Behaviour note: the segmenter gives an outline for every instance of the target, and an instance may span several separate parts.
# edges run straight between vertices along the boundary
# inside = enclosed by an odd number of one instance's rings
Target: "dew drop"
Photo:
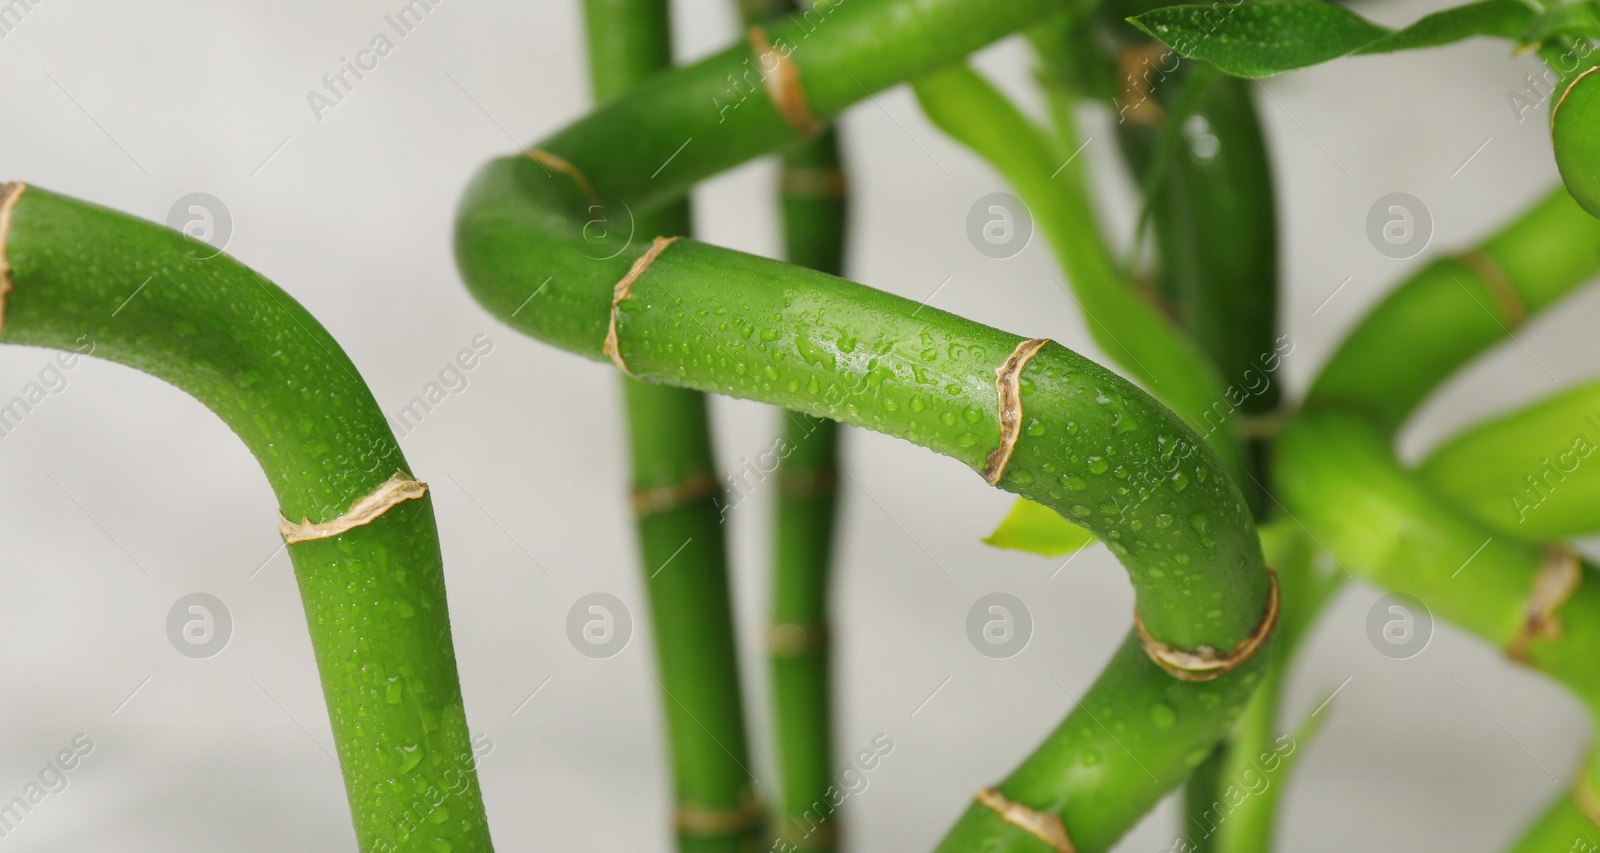
[[[1157,702],[1150,707],[1150,714],[1152,722],[1157,728],[1164,729],[1170,728],[1177,723],[1177,713],[1170,705],[1164,702]]]

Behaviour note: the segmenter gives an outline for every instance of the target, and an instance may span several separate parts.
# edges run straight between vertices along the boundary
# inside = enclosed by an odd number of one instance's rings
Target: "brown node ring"
[[[837,492],[838,472],[837,467],[829,465],[821,468],[798,470],[779,467],[778,491],[781,497],[792,499],[813,499],[833,496]]]
[[[720,494],[719,482],[709,473],[702,471],[694,474],[678,483],[668,485],[634,490],[631,495],[631,505],[636,516],[641,518],[670,510],[694,501]]]
[[[1527,316],[1527,311],[1523,298],[1513,285],[1497,261],[1481,249],[1472,248],[1456,256],[1455,260],[1474,274],[1482,281],[1505,316],[1507,325],[1513,333],[1522,326]]]
[[[540,149],[530,149],[526,151],[528,157],[551,172],[557,172],[567,175],[576,183],[591,205],[598,204],[598,197],[592,185],[585,175],[572,163],[559,155]]]
[[[1076,849],[1061,818],[1053,814],[1037,810],[1009,799],[993,789],[986,788],[979,791],[975,798],[977,802],[994,812],[1004,821],[1027,831],[1059,853],[1076,853]]]
[[[753,793],[747,792],[742,805],[730,808],[721,808],[679,803],[674,816],[674,828],[680,834],[696,836],[727,836],[745,832],[762,826],[766,819],[765,807]]]
[[[1560,608],[1574,595],[1582,581],[1582,565],[1578,554],[1564,545],[1552,545],[1544,549],[1542,562],[1536,574],[1525,605],[1525,619],[1505,648],[1506,657],[1526,665],[1534,665],[1528,648],[1534,639],[1557,640],[1564,636],[1564,628],[1559,613]]]
[[[824,125],[811,110],[800,82],[800,70],[790,57],[791,47],[787,49],[774,48],[764,29],[756,25],[749,28],[748,36],[756,58],[758,71],[775,110],[800,136],[809,137],[821,132]]]
[[[12,272],[7,251],[7,242],[9,235],[13,209],[27,188],[27,184],[20,182],[0,183],[0,328],[3,328],[6,300],[13,288]]]
[[[629,368],[623,359],[619,349],[618,328],[618,312],[620,303],[628,298],[635,283],[662,252],[679,238],[658,236],[654,239],[650,248],[634,261],[628,273],[615,285],[607,334],[603,346],[603,353],[620,369],[630,377],[638,378]]]
[[[1134,621],[1137,632],[1146,653],[1155,664],[1170,675],[1183,681],[1200,682],[1214,680],[1236,669],[1250,659],[1271,636],[1278,622],[1280,598],[1276,571],[1268,565],[1269,595],[1266,611],[1256,628],[1230,651],[1224,653],[1204,644],[1192,649],[1183,649],[1160,642],[1151,635],[1140,617],[1136,603],[1134,611]]]
[[[794,657],[825,648],[830,644],[830,633],[827,625],[822,623],[773,622],[768,628],[767,638],[769,654],[776,657]]]
[[[836,167],[823,168],[784,166],[780,172],[780,192],[790,197],[840,199],[847,197],[849,188],[847,178],[842,168]]]
[[[1022,406],[1020,396],[1020,375],[1027,362],[1045,346],[1050,343],[1050,339],[1040,338],[1022,341],[1004,363],[996,371],[996,384],[999,414],[1000,438],[998,446],[987,457],[983,475],[986,482],[993,487],[999,484],[1019,438],[1022,425]]]
[[[401,503],[422,498],[427,494],[427,484],[414,479],[403,471],[399,470],[370,494],[356,500],[345,513],[327,522],[315,523],[304,517],[296,524],[280,513],[280,533],[288,546],[338,536],[354,528],[366,525],[383,516],[388,510]]]

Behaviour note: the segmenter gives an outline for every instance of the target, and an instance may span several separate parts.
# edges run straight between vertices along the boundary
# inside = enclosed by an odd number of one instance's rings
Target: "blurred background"
[[[176,0],[28,0],[32,7],[0,29],[0,179],[19,179],[164,223],[204,193],[227,249],[305,303],[352,355],[386,412],[395,413],[479,334],[494,350],[402,441],[415,475],[433,484],[469,722],[492,745],[480,773],[499,850],[668,850],[669,803],[653,654],[632,537],[615,372],[511,333],[472,302],[454,271],[449,237],[457,194],[481,162],[552,132],[589,108],[577,2],[444,1],[338,104],[315,115],[306,94],[382,31],[398,0],[281,0],[271,6]],[[354,838],[292,572],[276,529],[276,504],[252,458],[220,422],[184,394],[129,369],[88,359],[66,373],[68,382],[0,440],[0,800],[10,800],[80,733],[95,745],[68,781],[0,840],[6,850],[224,851],[353,850]],[[878,434],[848,432],[836,587],[841,756],[886,733],[897,747],[844,808],[855,850],[929,850],[981,786],[999,779],[1055,725],[1128,629],[1133,596],[1121,568],[1101,546],[1061,564],[980,544],[1012,502],[959,464]],[[1342,61],[1265,82],[1258,101],[1273,148],[1284,234],[1284,326],[1297,345],[1279,376],[1296,395],[1348,328],[1408,271],[1494,227],[1556,183],[1542,107],[1520,121],[1509,98],[1540,65],[1484,39],[1445,49]],[[1561,788],[1587,746],[1589,722],[1571,696],[1444,623],[1414,658],[1387,658],[1367,639],[1366,615],[1381,593],[1359,582],[1346,588],[1312,636],[1289,689],[1288,719],[1301,719],[1337,689],[1326,724],[1291,779],[1280,830],[1285,850],[1498,850]],[[992,171],[930,127],[903,86],[856,106],[841,121],[854,191],[850,277],[1019,334],[1050,337],[1100,359],[1042,238],[1005,260],[982,255],[966,237],[968,208],[1005,185]],[[1587,291],[1472,366],[1432,400],[1402,440],[1408,459],[1462,424],[1595,373],[1600,292]],[[759,490],[729,517],[747,692],[761,781],[773,780],[763,659],[771,490]],[[728,171],[694,193],[699,237],[761,254],[778,251],[771,161]],[[1034,634],[1020,656],[996,661],[977,652],[964,629],[969,607],[995,591],[1017,596],[1031,612]],[[611,593],[631,609],[635,634],[620,655],[593,660],[568,641],[565,614],[581,596]],[[1434,222],[1428,250],[1402,261],[1374,250],[1364,224],[1375,200],[1398,191],[1422,200]],[[167,636],[168,611],[192,593],[213,595],[232,617],[231,634],[210,658],[183,655]],[[771,445],[778,420],[761,405],[715,400],[719,464],[729,472]],[[1135,209],[1102,110],[1083,116],[1108,229],[1125,238]],[[740,38],[732,2],[675,2],[680,58],[693,60]],[[1029,52],[1014,38],[978,54],[977,66],[1031,105]],[[52,361],[52,352],[0,346],[0,399],[10,399]],[[1177,812],[1169,800],[1126,838],[1123,851],[1166,851],[1175,839]],[[1386,25],[1404,24],[1443,4],[1402,0],[1357,9]]]

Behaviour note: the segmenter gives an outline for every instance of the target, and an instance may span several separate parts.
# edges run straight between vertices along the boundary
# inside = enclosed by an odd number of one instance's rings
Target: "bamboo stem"
[[[724,532],[706,399],[699,392],[642,382],[625,375],[619,377],[625,399],[641,564],[649,597],[677,812],[673,824],[682,853],[732,853],[746,848],[764,835],[765,819],[755,792],[741,690]],[[596,103],[605,103],[672,65],[670,15],[667,0],[585,0],[592,88]],[[691,220],[688,202],[681,200],[647,213],[600,205],[600,213],[609,227],[621,228],[623,217],[632,216],[631,231],[642,236],[658,233],[688,234]]]
[[[457,224],[457,256],[470,290],[491,312],[546,342],[598,360],[614,313],[619,356],[634,374],[650,380],[763,401],[904,437],[984,471],[1002,486],[1080,520],[1127,565],[1139,598],[1138,615],[1156,643],[1194,652],[1231,649],[1264,632],[1272,588],[1246,506],[1219,459],[1177,417],[1121,378],[1060,346],[1039,344],[828,275],[682,239],[597,262],[573,236],[586,202],[581,186],[522,155],[490,162],[470,187]],[[1266,654],[1247,658],[1232,672],[1207,682],[1175,679],[1155,665],[1133,632],[1078,710],[995,792],[1009,802],[1047,811],[1067,827],[1080,851],[1104,850],[1220,741],[1256,685]],[[671,151],[703,133],[710,141],[683,171],[686,177],[725,167],[794,138],[780,111],[757,90],[725,125],[695,93],[756,57],[744,46],[648,82],[538,146],[578,165],[601,196],[625,201],[638,212],[670,199],[666,186],[651,186],[639,152]],[[857,77],[854,97],[962,54],[1040,11],[1025,3],[963,11],[954,1],[915,4],[921,15],[907,15],[908,0],[840,7],[793,53],[813,112],[829,118],[848,102],[830,81]],[[952,850],[979,843],[997,851],[1035,849],[1040,837],[977,802],[947,840]],[[1016,403],[1002,415],[997,405],[1008,389],[995,372],[1006,363]],[[1090,717],[1125,722],[1120,748]],[[629,276],[631,295],[612,306],[613,285]],[[863,40],[873,46],[871,69],[859,68]],[[604,159],[624,139],[635,157]],[[1009,464],[996,471],[990,464],[1001,449],[1010,449]],[[1023,364],[1010,357],[1021,344],[1037,353]],[[794,30],[773,28],[774,43]]]
[[[835,784],[829,595],[839,475],[839,425],[834,421],[783,412],[784,454],[779,462],[775,525],[771,661],[784,818],[776,833],[798,850],[829,851],[839,848],[839,823],[828,793]],[[832,275],[842,274],[847,227],[848,195],[836,131],[830,128],[815,138],[783,154],[780,175],[780,194],[787,261]],[[797,644],[780,638],[804,638]]]
[[[829,602],[839,471],[839,427],[836,422],[784,411],[775,516],[774,567],[768,649],[772,676],[782,815],[774,833],[781,843],[796,851],[833,851],[840,846],[840,823],[829,791],[835,784],[833,749],[832,631]],[[838,133],[831,126],[814,138],[791,147],[782,154],[778,185],[786,259],[791,263],[834,275],[842,274],[847,233],[848,185],[840,158]],[[745,1],[739,5],[747,26],[761,26],[798,11],[800,4],[787,0]]]
[[[1562,188],[1557,188],[1476,248],[1426,265],[1375,307],[1341,345],[1322,370],[1308,395],[1306,406],[1336,403],[1368,411],[1387,429],[1393,430],[1447,377],[1470,360],[1515,332],[1522,321],[1557,301],[1600,271],[1600,223],[1581,209]]]
[[[1239,441],[1219,376],[1204,355],[1185,334],[1138,296],[1116,263],[1099,230],[1079,163],[1062,164],[1042,133],[995,88],[965,65],[957,64],[918,78],[913,86],[924,112],[937,127],[972,149],[1003,174],[1020,195],[1062,262],[1095,342],[1123,368],[1200,433],[1239,479],[1243,480]],[[1077,145],[1069,106],[1056,104],[1055,112],[1067,145]]]
[[[1588,534],[1600,528],[1600,459],[1590,460],[1600,444],[1600,382],[1592,381],[1517,410],[1499,415],[1468,427],[1433,449],[1418,469],[1420,476],[1442,495],[1499,533],[1538,541],[1563,539]]]
[[[197,260],[195,243],[171,230],[30,186],[11,209],[9,232],[1,239],[14,286],[5,303],[5,342],[84,352],[138,369],[177,386],[211,409],[237,433],[261,464],[285,519],[321,524],[334,521],[408,466],[377,403],[348,358],[318,322],[287,294],[224,254]],[[358,841],[363,851],[491,851],[457,673],[431,499],[411,485],[385,511],[361,514],[367,523],[287,546],[301,593]]]

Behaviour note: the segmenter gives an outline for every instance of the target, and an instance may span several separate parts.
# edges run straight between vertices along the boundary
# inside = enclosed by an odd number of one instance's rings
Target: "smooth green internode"
[[[227,423],[260,462],[286,520],[332,522],[399,472],[410,471],[381,410],[349,359],[319,323],[287,294],[235,260],[167,229],[35,187],[7,186],[15,203],[0,237],[12,287],[4,302],[3,341],[92,354],[151,374],[189,393]],[[491,845],[475,770],[478,758],[467,727],[454,655],[432,501],[425,495],[396,503],[369,522],[329,537],[289,544],[360,847],[365,851],[489,852]],[[174,533],[188,535],[181,520],[174,519]]]
[[[644,380],[753,399],[907,438],[983,471],[1002,439],[996,372],[1025,339],[824,274],[683,239],[652,246],[654,256],[631,276],[631,290],[613,306],[614,288],[648,251],[634,244],[609,259],[581,234],[588,201],[581,183],[522,155],[492,161],[476,178],[460,208],[456,255],[469,288],[486,308],[533,337],[599,361],[615,314],[617,357]],[[1184,422],[1131,384],[1063,347],[1048,344],[1020,368],[1017,442],[998,484],[1073,518],[1100,537],[1128,568],[1138,595],[1140,617],[1156,641],[1178,648],[1229,651],[1258,630],[1267,610],[1269,582],[1248,510],[1225,467]],[[1008,798],[1061,816],[1080,850],[1104,849],[1202,760],[1241,712],[1267,656],[1260,653],[1229,674],[1205,684],[1175,679],[1158,668],[1132,634],[1078,711],[998,790]],[[761,88],[753,88],[734,119],[708,107],[712,85],[757,58],[744,46],[652,80],[536,146],[574,164],[600,198],[641,215],[672,199],[668,188],[786,143],[794,134]],[[802,42],[795,26],[772,28],[773,45],[791,38],[808,102],[819,116],[830,117],[847,103],[827,81],[856,75],[858,98],[875,85],[851,71],[840,45],[862,41],[899,46],[914,32],[925,37],[910,56],[880,50],[871,73],[878,86],[964,53],[1017,21],[956,14],[956,5],[920,4],[921,17],[899,16],[900,2],[844,7]],[[952,833],[949,850],[981,837],[991,850],[1030,849],[1039,839],[980,805]],[[722,142],[704,147],[670,183],[650,183],[650,151],[669,157],[688,135]],[[1091,716],[1125,722],[1124,752],[1089,723]],[[608,160],[617,140],[626,140],[635,156]],[[660,174],[663,179],[694,146],[688,147]],[[1003,15],[1034,14],[1009,5]]]
[[[1565,83],[1551,113],[1551,131],[1556,163],[1564,183],[1574,199],[1592,215],[1600,217],[1600,72],[1600,65],[1588,69]]]

